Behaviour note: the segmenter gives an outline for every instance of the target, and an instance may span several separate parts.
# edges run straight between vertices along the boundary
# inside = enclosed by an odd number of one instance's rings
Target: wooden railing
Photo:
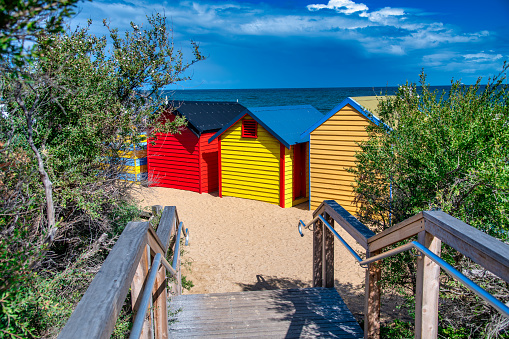
[[[415,247],[422,254],[417,257],[417,267],[415,323],[415,338],[438,338],[438,306],[440,266],[458,279],[474,292],[494,306],[507,317],[509,313],[509,308],[476,285],[466,277],[439,258],[442,241],[509,283],[509,245],[502,242],[441,211],[432,211],[422,212],[378,234],[374,233],[333,200],[326,200],[314,211],[314,219],[306,226],[301,222],[298,228],[314,226],[313,239],[313,286],[318,287],[334,287],[334,241],[335,235],[345,244],[359,263],[366,267],[365,294],[365,338],[380,338],[380,288],[378,282],[382,278],[379,260]],[[334,221],[347,232],[366,250],[366,259],[362,260],[334,230]],[[418,242],[412,242],[392,250],[384,252],[387,247],[416,235]]]
[[[176,207],[164,207],[156,232],[148,222],[129,222],[114,246],[58,337],[63,339],[80,338],[110,338],[113,329],[130,287],[131,295],[132,309],[136,316],[130,337],[157,338],[168,338],[167,283],[167,269],[176,280],[170,286],[174,294],[180,294],[182,288],[181,284],[179,248],[181,223],[178,218]],[[174,260],[173,266],[169,264],[166,259],[167,252],[169,248],[173,250]],[[154,206],[152,214],[160,214],[162,206]],[[140,323],[139,329],[136,329],[136,322]],[[154,284],[147,283],[152,279]],[[186,236],[187,232],[183,231]]]

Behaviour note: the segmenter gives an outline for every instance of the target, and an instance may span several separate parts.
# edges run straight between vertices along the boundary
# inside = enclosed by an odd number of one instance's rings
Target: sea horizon
[[[324,87],[302,88],[278,88],[224,89],[201,89],[167,90],[163,91],[163,95],[167,95],[169,101],[216,101],[237,102],[246,107],[260,107],[281,106],[304,105],[311,105],[324,114],[328,112],[342,102],[345,98],[352,97],[382,95],[394,95],[398,90],[399,86],[388,86],[382,87],[372,86],[370,87]],[[451,86],[429,86],[430,90],[447,91]]]
[[[359,88],[363,89],[372,88],[398,88],[405,85],[393,85],[389,86],[345,86],[323,87],[262,87],[231,88],[192,88],[170,89],[164,90],[165,92],[176,91],[224,91],[247,90],[305,90],[328,89],[338,89]],[[449,88],[452,86],[450,85],[433,85],[428,87],[434,88],[438,88],[445,87]],[[416,87],[423,87],[419,84],[416,84]],[[470,86],[472,84],[461,84],[466,86]]]

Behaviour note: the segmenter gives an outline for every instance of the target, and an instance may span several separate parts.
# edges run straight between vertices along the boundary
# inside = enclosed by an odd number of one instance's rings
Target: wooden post
[[[160,205],[155,205],[153,206],[152,207],[152,211],[153,217],[155,217],[161,214],[162,212],[163,207]]]
[[[182,284],[181,267],[181,259],[179,255],[178,264],[177,287],[177,291],[178,295],[181,295],[182,293]]]
[[[146,245],[131,284],[131,298],[133,314],[135,314],[138,310],[141,299],[141,294],[143,290],[148,274],[149,268],[149,254],[150,248]],[[145,319],[142,332],[140,338],[152,338],[152,331],[149,317]]]
[[[364,327],[364,339],[376,339],[380,338],[380,307],[381,291],[379,283],[381,276],[380,262],[376,262],[368,265],[366,272],[365,288]],[[371,254],[368,250],[366,253],[366,258],[377,255],[381,251],[373,251]]]
[[[334,234],[324,225],[322,221],[318,219],[315,224],[313,235],[313,287],[323,287],[330,288],[334,287]],[[324,219],[332,226],[334,226],[334,219],[324,212]]]
[[[334,288],[334,242],[335,238],[333,233],[324,225],[324,267],[323,272],[325,273],[323,277],[324,282],[323,286],[327,288]],[[323,218],[334,228],[334,220],[329,214],[325,213]]]
[[[155,338],[161,339],[162,338],[168,338],[168,317],[167,306],[166,271],[165,267],[161,265],[158,271],[155,282],[153,291],[154,319]]]
[[[158,271],[154,288],[153,294],[155,333],[155,338],[168,338],[168,323],[167,300],[168,293],[167,288],[167,280],[165,267],[161,265]],[[164,252],[164,256],[166,257],[167,250],[172,236],[175,232],[175,226],[178,222],[178,219],[175,207],[165,207],[162,212],[161,219],[157,230],[157,234],[162,244]]]
[[[324,226],[322,221],[319,219],[314,223],[313,242],[313,287],[322,287],[323,267],[323,234]]]
[[[437,338],[438,332],[438,311],[439,289],[439,284],[440,266],[425,255],[421,255],[417,260],[416,302],[415,317],[415,339],[426,338]],[[435,237],[426,231],[423,231],[418,234],[418,241],[435,254],[440,256],[441,250],[441,240]]]
[[[174,277],[172,277],[170,284],[169,282],[169,287],[172,295],[181,295],[181,264],[180,255],[179,257],[176,269],[177,273]],[[175,224],[171,227],[173,228],[172,232],[175,236],[172,241],[170,245],[171,249],[172,247],[173,257],[177,255],[176,250],[177,246],[176,240],[176,236],[178,229],[179,222],[178,218],[174,218]],[[172,261],[170,262],[173,262],[173,258]]]

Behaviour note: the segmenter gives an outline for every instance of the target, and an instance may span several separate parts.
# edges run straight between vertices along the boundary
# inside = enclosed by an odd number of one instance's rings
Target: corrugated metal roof
[[[304,142],[309,141],[309,134],[306,138],[300,135],[314,123],[321,119],[324,115],[313,107],[309,105],[300,105],[298,106],[287,106],[259,107],[249,108],[244,111],[233,119],[218,132],[214,136],[209,139],[209,142],[215,139],[244,116],[249,115],[254,119],[282,143],[288,148],[292,145]]]
[[[178,114],[185,117],[188,121],[188,127],[199,136],[203,133],[211,132],[215,132],[221,129],[221,128],[246,109],[244,106],[236,102],[225,102],[203,101],[184,101],[175,105],[175,108]]]

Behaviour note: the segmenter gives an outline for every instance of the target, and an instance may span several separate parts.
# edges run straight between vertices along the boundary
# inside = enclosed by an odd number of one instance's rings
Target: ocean
[[[288,106],[289,105],[311,105],[321,112],[325,114],[348,97],[382,95],[394,95],[397,91],[398,87],[344,87],[340,88],[305,88],[283,89],[226,89],[204,90],[183,90],[165,91],[169,101],[221,101],[238,102],[246,107]],[[448,90],[451,86],[431,86],[430,90]]]

